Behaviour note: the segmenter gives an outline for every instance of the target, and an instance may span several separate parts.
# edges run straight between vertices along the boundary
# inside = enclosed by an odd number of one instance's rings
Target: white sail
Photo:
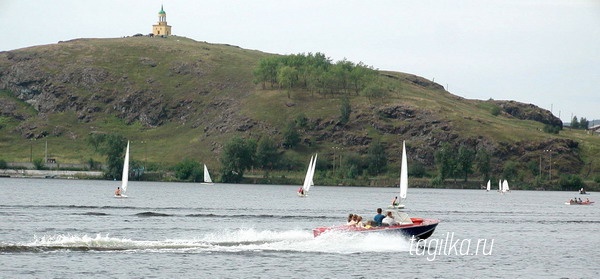
[[[206,165],[204,163],[204,182],[207,183],[213,183],[208,170]]]
[[[502,180],[499,180],[499,186],[498,191],[501,192],[502,190]]]
[[[317,159],[318,154],[315,154],[314,159],[312,163],[311,174],[311,178],[310,185],[313,186],[314,186],[314,174],[316,169],[316,165]]]
[[[507,180],[504,180],[502,186],[502,192],[504,193],[510,191],[509,186]]]
[[[400,192],[399,196],[401,200],[401,201],[405,200],[407,196],[408,182],[408,174],[407,159],[405,147],[405,143],[403,140],[402,159],[401,165],[400,184]]]
[[[126,193],[128,184],[129,166],[129,142],[128,140],[127,144],[124,161],[122,176],[121,194],[123,195]]]
[[[488,180],[486,188],[487,191],[490,191],[491,189],[491,180]]]
[[[316,166],[317,155],[315,153],[315,156],[311,156],[311,158],[309,164],[302,187],[302,192],[298,192],[300,196],[306,196],[311,187],[314,183],[313,179]]]

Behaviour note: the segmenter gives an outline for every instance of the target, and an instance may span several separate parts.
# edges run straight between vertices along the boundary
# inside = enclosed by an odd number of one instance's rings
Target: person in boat
[[[355,226],[357,222],[357,215],[353,214],[350,214],[348,218],[348,222],[347,225],[350,226]]]
[[[397,201],[398,197],[396,196],[392,201],[392,206],[396,206],[400,203]]]
[[[585,192],[584,188],[581,188],[579,192],[581,193],[579,194],[586,194],[586,190]]]
[[[357,218],[355,226],[359,228],[364,228],[364,223],[362,221],[363,218],[361,217],[363,216],[357,215]]]
[[[580,203],[581,205],[582,201],[581,198],[578,198],[578,203]]]
[[[385,217],[386,216],[382,214],[382,208],[377,208],[377,215],[375,215],[373,219],[375,224],[373,225],[377,226],[381,226],[382,225],[382,221]]]
[[[121,196],[121,191],[120,187],[116,187],[118,188],[116,189],[114,194],[116,195],[114,196]]]
[[[382,221],[382,225],[385,226],[391,226],[396,225],[398,224],[395,219],[394,219],[391,211],[389,211],[388,210],[387,215]]]
[[[586,198],[585,203],[590,203],[590,202],[589,198]]]
[[[304,195],[304,192],[302,187],[300,187],[298,191],[298,192],[300,195]]]
[[[371,229],[374,225],[374,221],[370,220],[366,222],[368,223],[363,227],[366,229]]]

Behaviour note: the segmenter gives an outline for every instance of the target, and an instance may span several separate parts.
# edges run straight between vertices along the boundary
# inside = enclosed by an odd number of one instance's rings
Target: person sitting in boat
[[[121,191],[120,187],[117,187],[116,191],[115,189],[115,196],[121,196]]]
[[[578,198],[578,203],[580,203],[581,205],[582,201],[581,198]]]
[[[355,226],[357,222],[357,215],[353,214],[350,214],[348,218],[348,222],[347,225],[350,226]]]
[[[377,208],[377,215],[375,215],[373,219],[375,223],[374,225],[376,226],[380,226],[382,225],[382,221],[385,217],[386,216],[382,214],[382,208]]]
[[[579,194],[586,194],[586,190],[585,192],[584,188],[581,188],[579,192],[581,193]]]
[[[590,203],[589,197],[588,199],[587,197],[585,203]]]
[[[368,223],[363,227],[366,229],[371,229],[374,225],[374,221],[370,220],[366,222]]]
[[[304,195],[304,192],[302,187],[300,187],[298,191],[298,192],[300,195]]]
[[[388,210],[387,215],[382,221],[382,225],[385,226],[391,226],[396,225],[398,224],[394,218],[393,219],[393,215],[391,211],[389,211]]]
[[[392,201],[392,206],[394,206],[394,207],[400,204],[399,203],[397,200],[398,197],[396,196]]]
[[[364,223],[362,221],[363,218],[361,217],[363,216],[357,215],[356,223],[355,226],[359,228],[364,228]]]

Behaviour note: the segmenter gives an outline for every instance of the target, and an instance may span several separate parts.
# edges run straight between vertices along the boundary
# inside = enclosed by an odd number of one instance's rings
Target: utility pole
[[[47,162],[47,158],[48,144],[47,140],[46,139],[45,144],[45,151],[44,164],[48,163]]]

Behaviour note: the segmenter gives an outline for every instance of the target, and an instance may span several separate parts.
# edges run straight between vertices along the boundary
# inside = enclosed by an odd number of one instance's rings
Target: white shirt
[[[382,224],[386,224],[391,226],[394,225],[398,224],[394,219],[394,218],[387,216],[382,220]]]

